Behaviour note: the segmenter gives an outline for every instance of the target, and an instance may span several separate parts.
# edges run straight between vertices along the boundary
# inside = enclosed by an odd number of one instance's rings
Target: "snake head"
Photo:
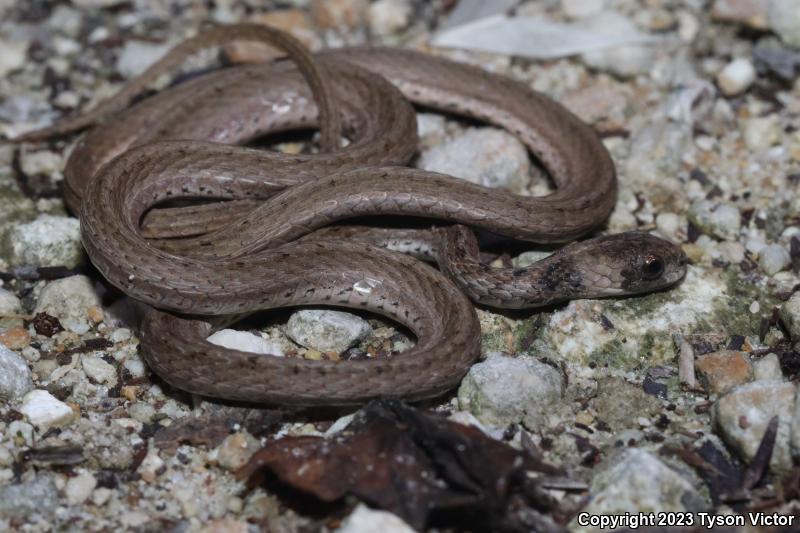
[[[575,261],[581,263],[580,269],[583,273],[583,289],[590,293],[582,297],[595,297],[652,292],[672,286],[685,276],[688,259],[680,247],[666,240],[647,233],[636,231],[590,239],[567,247]]]

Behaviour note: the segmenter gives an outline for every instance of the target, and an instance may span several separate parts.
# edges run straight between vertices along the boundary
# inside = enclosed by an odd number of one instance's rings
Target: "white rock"
[[[438,114],[421,112],[417,114],[417,130],[421,146],[426,147],[433,146],[442,142],[446,135],[446,120],[443,116]]]
[[[172,46],[165,44],[156,44],[138,41],[128,41],[123,48],[117,60],[116,66],[118,71],[126,78],[130,78],[139,74],[166,54]]]
[[[147,454],[137,470],[145,482],[152,483],[163,471],[166,463],[160,457],[156,448],[150,448]]]
[[[769,5],[768,18],[770,26],[780,37],[787,45],[800,49],[800,0],[770,0]]]
[[[41,472],[32,479],[21,483],[7,484],[0,486],[0,517],[22,518],[30,516],[51,514],[58,505],[58,493],[52,478],[45,473]],[[41,519],[36,522],[42,523]]]
[[[726,204],[716,204],[707,200],[701,200],[693,204],[688,211],[687,216],[699,229],[705,233],[724,240],[737,240],[741,226],[741,216],[738,208],[732,205]]]
[[[91,500],[93,504],[100,507],[106,504],[114,493],[111,489],[104,487],[99,487],[92,493]]]
[[[21,301],[19,299],[14,293],[4,288],[0,288],[0,315],[12,315],[21,313],[22,309]]]
[[[721,70],[717,77],[718,84],[723,93],[728,96],[739,94],[747,90],[754,81],[756,77],[756,73],[755,68],[749,60],[744,58],[737,58],[732,61]]]
[[[789,266],[791,259],[788,251],[781,244],[770,244],[760,251],[759,266],[767,275],[773,275],[783,270]]]
[[[484,128],[471,128],[461,135],[445,143],[421,152],[418,166],[425,170],[447,174],[489,187],[503,187],[517,193],[524,191],[529,182],[530,163],[525,146],[515,137],[500,129],[486,127]]]
[[[743,245],[738,242],[732,241],[725,241],[719,243],[717,247],[723,260],[727,261],[734,264],[739,264],[745,259],[745,250]]]
[[[22,397],[33,388],[30,370],[25,360],[15,352],[0,344],[0,405],[1,405],[11,400],[15,400]]]
[[[678,25],[677,34],[684,43],[689,43],[693,42],[699,33],[702,27],[700,22],[697,17],[687,10],[679,10],[676,14]]]
[[[44,312],[57,317],[65,328],[79,334],[86,333],[90,328],[90,320],[89,315],[91,308],[101,308],[101,301],[99,296],[95,291],[92,281],[87,276],[77,275],[53,281],[46,285],[40,294],[34,313]]]
[[[583,61],[590,67],[624,77],[629,77],[650,72],[655,59],[655,48],[651,46],[642,44],[635,44],[595,50],[582,54]]]
[[[283,356],[284,352],[278,342],[266,339],[248,332],[229,329],[223,329],[212,334],[206,340],[216,345],[232,349],[261,354],[265,354],[277,356]]]
[[[489,354],[484,361],[473,365],[458,390],[459,408],[470,412],[482,423],[491,426],[501,426],[521,422],[531,429],[541,426],[547,419],[548,409],[561,398],[563,392],[562,377],[558,370],[529,356],[511,357],[494,352]]]
[[[19,411],[27,418],[29,422],[43,431],[51,427],[66,425],[74,419],[75,415],[74,411],[67,404],[63,403],[46,391],[38,389],[28,392],[24,397]]]
[[[772,114],[764,117],[754,117],[747,119],[743,122],[743,133],[745,142],[748,148],[752,150],[765,150],[779,143],[783,135],[783,131],[781,127],[779,118],[777,114]]]
[[[128,358],[123,362],[123,367],[130,372],[132,377],[136,378],[140,377],[144,377],[146,374],[146,368],[143,361],[139,359]]]
[[[243,430],[227,436],[219,446],[215,450],[217,463],[223,468],[232,471],[236,470],[243,466],[260,447],[260,442],[247,431]]]
[[[753,363],[754,380],[781,380],[784,378],[780,365],[779,357],[775,353],[770,353],[760,359],[756,359]]]
[[[531,250],[522,253],[516,257],[512,259],[513,266],[519,268],[525,268],[553,254],[551,251],[539,250]]]
[[[406,27],[408,24],[413,10],[411,4],[406,0],[378,0],[370,5],[368,13],[369,26],[372,32],[378,35],[385,36],[396,33]]]
[[[10,260],[13,265],[27,265],[40,267],[59,266],[74,268],[83,262],[84,258],[83,248],[80,239],[80,224],[76,218],[43,214],[32,222],[16,226],[9,232],[7,237],[11,253]]]
[[[796,341],[800,338],[800,292],[795,292],[787,301],[782,304],[779,313],[781,319],[789,331],[791,338]]]
[[[561,6],[565,15],[571,18],[581,18],[599,14],[604,10],[605,4],[605,0],[561,0]]]
[[[0,77],[4,77],[14,71],[23,67],[26,61],[26,57],[29,43],[24,41],[16,41],[0,40],[0,50],[3,50],[0,54]]]
[[[346,517],[341,526],[337,531],[340,533],[371,533],[379,531],[383,533],[412,533],[416,531],[400,518],[393,514],[385,511],[373,510],[363,504],[359,504],[347,518]]]
[[[33,441],[35,432],[35,428],[30,424],[21,420],[16,420],[7,425],[7,434],[21,437],[26,445],[33,445]]]
[[[771,470],[775,473],[785,473],[791,468],[790,437],[790,428],[795,400],[796,390],[794,384],[778,380],[761,380],[738,386],[715,403],[712,412],[713,425],[717,432],[745,463],[749,463],[754,457],[769,422],[775,416],[779,417],[778,431],[770,464]]]
[[[669,467],[652,453],[638,448],[626,448],[610,458],[606,463],[600,466],[592,481],[591,499],[583,511],[595,515],[605,515],[644,512],[673,512],[696,511],[703,508],[702,500],[691,481]],[[593,531],[595,530],[575,527],[574,531]],[[578,521],[574,521],[571,525],[576,526]]]
[[[151,521],[151,517],[145,512],[137,510],[129,510],[122,513],[119,518],[123,530],[128,530],[139,529]]]
[[[117,373],[115,367],[99,357],[93,356],[85,356],[81,358],[82,367],[85,373],[93,382],[106,385],[113,388],[117,383]]]
[[[50,175],[59,174],[63,171],[64,161],[63,157],[57,153],[52,151],[43,150],[41,151],[25,152],[21,157],[21,166],[23,171],[29,175]]]
[[[83,19],[81,13],[77,10],[65,5],[57,5],[53,10],[47,22],[48,27],[66,35],[76,37],[82,26]]]
[[[85,502],[92,493],[97,484],[97,479],[89,472],[83,471],[76,476],[69,479],[66,484],[64,491],[69,505],[79,505]]]
[[[131,330],[127,328],[118,328],[113,331],[109,337],[109,341],[110,340],[114,343],[118,343],[128,341],[131,337]]]
[[[31,346],[26,346],[28,347],[23,348],[21,352],[22,357],[27,361],[32,362],[39,361],[41,357],[41,353],[35,348]]]
[[[363,339],[371,333],[371,327],[366,321],[357,316],[345,312],[326,310],[301,310],[291,316],[286,326],[286,334],[293,340],[303,346],[323,352],[332,351],[339,353],[343,352]]]
[[[671,180],[679,173],[682,166],[682,154],[686,152],[692,141],[692,128],[686,124],[663,119],[653,121],[639,130],[631,140],[630,156],[627,161],[625,171],[628,177],[644,189],[649,189],[659,182]]]
[[[656,217],[656,227],[664,236],[676,242],[680,242],[682,236],[685,235],[686,229],[686,220],[677,214],[669,212],[661,212]]]
[[[768,4],[769,0],[715,0],[711,13],[713,19],[723,21],[740,23],[754,28],[763,30],[767,28],[768,8]]]
[[[142,402],[138,402],[131,405],[128,409],[131,418],[144,424],[152,422],[152,418],[157,413],[154,407],[148,403]]]

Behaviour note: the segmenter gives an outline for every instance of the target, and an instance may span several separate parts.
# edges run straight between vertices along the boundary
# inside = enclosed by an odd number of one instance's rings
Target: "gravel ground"
[[[620,196],[606,231],[652,230],[680,244],[692,261],[686,279],[674,290],[635,298],[576,302],[539,312],[500,314],[480,310],[484,356],[453,394],[425,407],[517,448],[534,445],[550,463],[567,467],[574,486],[549,491],[566,508],[601,515],[666,511],[725,514],[754,510],[800,515],[800,401],[796,391],[800,356],[800,199],[800,4],[799,0],[553,0],[521,3],[514,11],[516,17],[537,16],[567,24],[615,15],[647,39],[544,62],[484,52],[432,49],[429,38],[454,6],[447,0],[290,0],[272,3],[252,0],[0,0],[0,134],[11,136],[88,107],[115,92],[177,42],[208,22],[256,21],[288,29],[312,49],[361,43],[382,43],[428,51],[510,75],[559,100],[598,130],[617,164]],[[275,488],[247,487],[232,474],[263,444],[284,438],[333,434],[350,420],[234,408],[187,396],[151,374],[137,353],[136,304],[108,287],[90,265],[80,245],[79,226],[60,200],[63,164],[75,140],[0,148],[0,530],[39,531],[318,531],[409,531],[402,519],[347,498],[337,509],[302,507]],[[380,357],[402,351],[413,342],[381,319],[338,312],[305,310],[215,334],[214,343],[289,357],[323,358]],[[542,194],[550,189],[517,140],[504,132],[421,112],[419,166],[525,194]],[[204,55],[187,68],[250,57],[259,51],[240,45]],[[497,260],[524,266],[543,254],[535,250]],[[567,515],[570,530],[594,531]],[[282,149],[298,150],[303,143],[286,143]]]

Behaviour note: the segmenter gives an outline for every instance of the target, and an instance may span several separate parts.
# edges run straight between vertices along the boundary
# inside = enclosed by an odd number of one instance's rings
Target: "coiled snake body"
[[[685,257],[675,245],[644,233],[635,232],[574,243],[525,269],[492,269],[480,262],[477,242],[468,226],[533,242],[565,242],[594,230],[608,217],[615,203],[616,179],[612,160],[594,132],[563,107],[518,82],[468,66],[409,51],[378,48],[336,49],[311,56],[288,35],[262,26],[238,25],[211,29],[183,43],[97,110],[17,139],[34,140],[100,123],[81,140],[66,165],[66,201],[80,215],[83,242],[94,264],[111,283],[150,306],[141,328],[142,352],[149,365],[170,384],[198,394],[244,401],[302,405],[354,404],[378,397],[431,398],[453,388],[479,355],[480,329],[471,300],[498,307],[531,307],[570,299],[645,292],[675,284],[685,273]],[[365,361],[319,361],[258,355],[219,347],[204,340],[212,331],[249,312],[297,305],[333,305],[373,311],[403,324],[418,338],[415,346],[400,355]],[[405,166],[416,151],[416,120],[409,102],[485,121],[513,132],[549,171],[558,191],[546,197],[523,197]],[[263,41],[283,49],[292,61],[224,69],[190,80],[122,111],[148,84],[198,49],[235,40]],[[291,155],[237,146],[268,133],[319,126],[324,150],[319,154]],[[328,226],[351,217],[386,214],[419,216],[457,223],[428,230],[399,230]],[[411,257],[388,251],[386,247],[413,251],[438,263],[439,271]],[[342,134],[350,143],[341,148]]]

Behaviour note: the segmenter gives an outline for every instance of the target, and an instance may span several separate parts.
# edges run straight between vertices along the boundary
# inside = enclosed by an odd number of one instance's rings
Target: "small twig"
[[[691,345],[680,335],[675,335],[675,340],[679,347],[679,381],[693,390],[697,384],[695,370],[695,362],[694,351]]]

